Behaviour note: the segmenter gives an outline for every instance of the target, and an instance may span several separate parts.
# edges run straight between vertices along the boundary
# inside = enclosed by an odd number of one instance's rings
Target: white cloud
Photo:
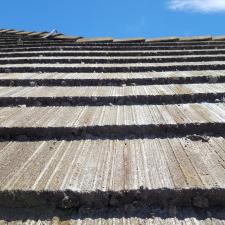
[[[169,7],[170,9],[175,10],[190,10],[204,12],[216,12],[225,11],[225,0],[170,0]]]

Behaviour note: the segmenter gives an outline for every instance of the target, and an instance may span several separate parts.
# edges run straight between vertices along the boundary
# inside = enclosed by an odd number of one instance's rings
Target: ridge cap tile
[[[212,36],[208,36],[210,35],[206,36],[193,36],[181,37],[180,36],[179,41],[207,41],[212,40]]]
[[[174,36],[175,37],[171,36],[172,37],[167,36],[169,37],[165,37],[153,38],[149,38],[144,41],[147,42],[166,42],[175,41],[179,41],[179,38]]]
[[[47,37],[45,37],[46,35],[52,33],[50,32],[45,31],[39,32],[33,31],[29,31],[10,29],[0,29],[0,34],[8,34],[23,35],[29,37],[36,36],[40,38],[47,39],[47,38],[52,39],[64,39],[73,40],[79,43],[104,42],[125,43],[133,43],[137,42],[141,43],[147,42],[145,43],[158,42],[171,42],[175,41],[179,42],[192,41],[223,41],[225,40],[225,35],[213,36],[208,35],[192,36],[185,36],[181,37],[175,36],[167,36],[148,38],[139,37],[125,38],[100,37],[86,37],[70,35],[66,35],[62,33],[57,33]]]
[[[59,39],[68,40],[74,40],[75,41],[83,37],[79,36],[71,36],[67,35],[69,36],[63,34],[59,34],[61,35],[54,36],[50,38],[57,40],[57,39],[61,40]]]
[[[113,42],[119,42],[117,43],[122,42],[145,42],[145,38],[140,37],[134,38],[136,37],[132,38],[118,38],[113,40]]]
[[[113,40],[113,38],[109,37],[98,37],[94,38],[80,38],[77,40],[75,41],[77,42],[82,43],[86,43],[90,42],[88,43],[93,42],[112,42]]]
[[[213,35],[212,40],[219,40],[217,41],[221,40],[221,41],[225,40],[225,35],[217,35],[219,36],[214,36]]]

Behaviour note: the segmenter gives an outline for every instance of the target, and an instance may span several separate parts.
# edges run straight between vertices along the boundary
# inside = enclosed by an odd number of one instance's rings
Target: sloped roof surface
[[[150,39],[140,38],[117,39],[111,38],[85,38],[45,32],[30,32],[1,29],[0,34],[0,139],[0,207],[15,208],[48,207],[64,209],[73,209],[75,214],[87,210],[101,210],[145,208],[153,207],[153,211],[159,207],[168,209],[176,217],[176,207],[206,208],[211,209],[217,207],[223,211],[225,204],[225,107],[224,103],[225,91],[225,36],[213,37],[209,36],[184,38],[174,37],[155,38]],[[159,224],[163,222],[180,224],[179,220],[167,219],[156,213],[159,219],[148,219],[128,217],[123,223],[150,223]],[[183,223],[199,223],[191,213]],[[111,223],[114,218],[109,216],[108,220],[93,219],[93,223]],[[208,213],[200,223],[205,224],[213,217]],[[223,217],[215,216],[213,221],[224,224]],[[79,221],[86,224],[86,219]],[[118,225],[123,222],[118,218]]]

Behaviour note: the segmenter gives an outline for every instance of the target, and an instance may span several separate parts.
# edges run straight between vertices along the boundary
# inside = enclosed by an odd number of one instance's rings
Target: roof
[[[45,32],[28,31],[9,29],[0,29],[0,34],[2,35],[6,35],[9,41],[11,39],[9,38],[18,37],[28,39],[36,38],[40,39],[57,40],[65,40],[69,41],[70,40],[74,41],[78,43],[92,43],[101,42],[128,43],[140,43],[169,42],[187,42],[198,41],[196,42],[203,41],[224,41],[225,39],[225,35],[215,36],[209,36],[211,35],[203,36],[177,37],[172,36],[174,37],[167,36],[169,37],[147,38],[140,37],[132,38],[123,38],[101,37],[94,37],[92,38],[84,37],[77,35],[73,35],[73,36],[60,33],[58,33],[55,29],[51,32],[43,31]]]
[[[76,217],[75,222],[80,221],[86,223],[90,217],[96,222],[106,217],[109,224],[116,218],[122,218],[126,215],[124,222],[136,222],[157,223],[174,221],[179,224],[179,220],[173,219],[177,215],[185,215],[186,220],[182,219],[184,223],[200,222],[200,216],[193,214],[192,210],[207,209],[209,213],[203,215],[202,224],[206,224],[208,220],[225,223],[219,211],[224,210],[225,202],[225,141],[224,137],[225,127],[225,43],[224,37],[168,37],[151,39],[137,38],[119,39],[107,38],[82,38],[78,36],[68,36],[52,32],[30,32],[1,29],[0,34],[0,181],[0,206],[7,210],[30,209],[34,207],[39,210],[74,210],[69,219]],[[14,212],[0,217],[13,222],[21,220],[21,216]],[[77,216],[82,212],[86,213],[94,210],[94,215]],[[53,220],[52,212],[42,220]],[[112,209],[120,213],[119,217],[113,214]],[[149,212],[148,217],[143,213],[145,209]],[[101,211],[105,216],[97,216]],[[28,220],[34,218],[28,215]],[[191,212],[186,210],[187,206]]]

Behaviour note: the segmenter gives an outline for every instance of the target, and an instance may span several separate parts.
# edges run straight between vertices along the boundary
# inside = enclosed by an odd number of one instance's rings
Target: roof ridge
[[[131,43],[135,42],[139,42],[143,43],[144,42],[148,43],[155,42],[181,42],[202,41],[224,41],[225,39],[225,35],[221,35],[213,36],[209,35],[191,36],[180,36],[182,37],[174,36],[166,36],[151,38],[135,37],[123,38],[101,37],[84,37],[77,35],[66,35],[62,33],[57,33],[59,32],[55,29],[54,28],[51,32],[45,31],[40,32],[32,31],[17,30],[11,29],[0,29],[0,34],[12,34],[19,35],[27,37],[33,37],[45,39],[64,39],[73,40],[80,43],[103,42],[113,42],[118,43],[131,42]]]

